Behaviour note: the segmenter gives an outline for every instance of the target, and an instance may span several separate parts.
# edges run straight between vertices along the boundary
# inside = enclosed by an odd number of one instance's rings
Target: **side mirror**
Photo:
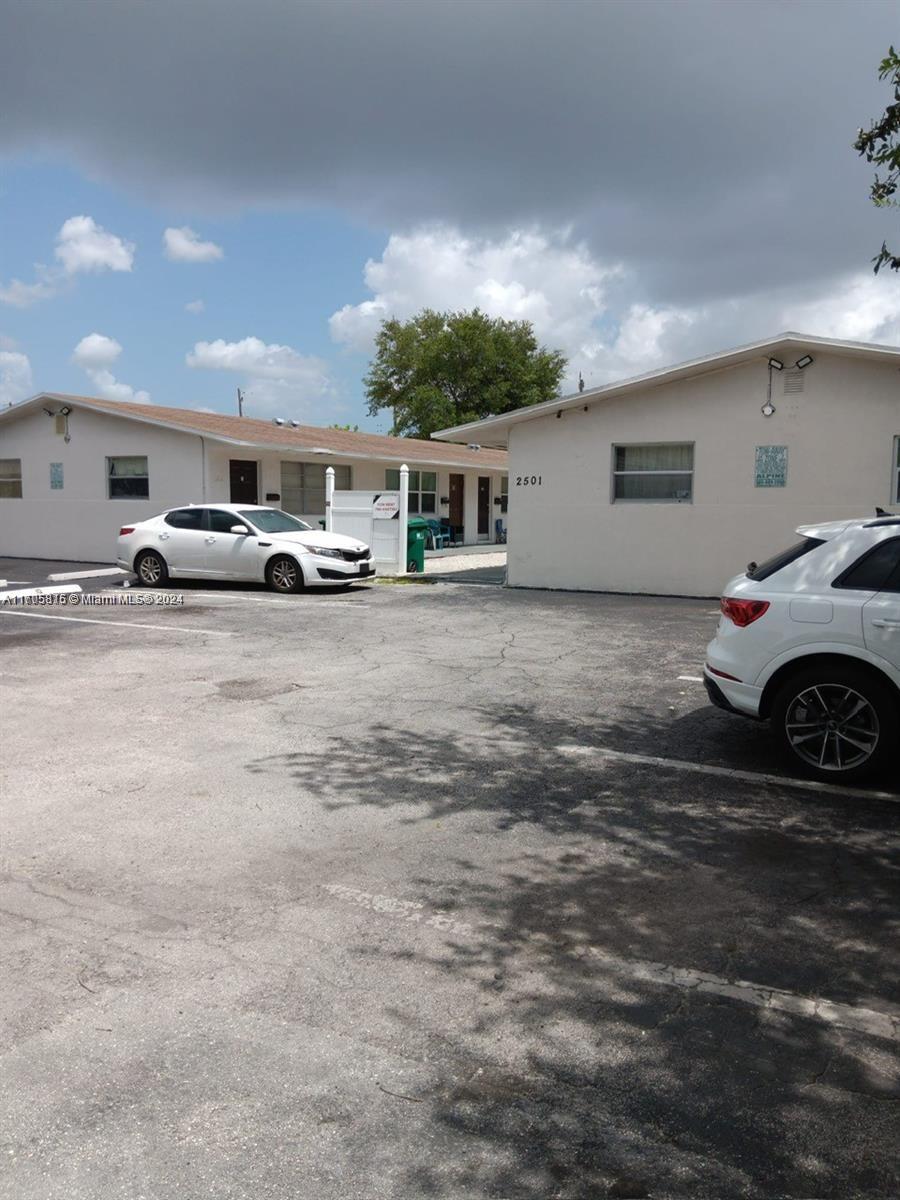
[[[249,535],[249,530],[247,526],[242,524],[235,524],[230,529],[230,533],[238,535]]]

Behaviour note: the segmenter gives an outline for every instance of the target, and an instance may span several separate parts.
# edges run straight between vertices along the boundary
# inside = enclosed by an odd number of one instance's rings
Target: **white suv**
[[[124,569],[134,571],[143,586],[160,586],[169,576],[266,582],[272,590],[284,593],[300,591],[303,587],[348,584],[360,579],[370,579],[376,574],[371,548],[349,536],[317,530],[281,510],[260,506],[223,503],[175,508],[142,522],[124,526],[119,530],[117,564]]]
[[[704,678],[711,702],[729,711],[758,719],[768,719],[789,754],[810,774],[819,779],[847,780],[892,767],[900,753],[900,517],[882,513],[873,519],[844,521],[798,528],[799,543],[730,581],[721,600],[721,615],[715,638],[709,643]]]

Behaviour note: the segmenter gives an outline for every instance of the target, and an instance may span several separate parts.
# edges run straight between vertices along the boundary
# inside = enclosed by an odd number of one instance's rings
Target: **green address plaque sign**
[[[755,465],[755,487],[785,487],[787,478],[788,454],[787,446],[780,445],[756,446]]]

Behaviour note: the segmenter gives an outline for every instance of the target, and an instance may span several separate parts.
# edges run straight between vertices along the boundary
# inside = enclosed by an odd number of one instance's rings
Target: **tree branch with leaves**
[[[854,147],[869,163],[873,163],[878,169],[886,168],[884,176],[877,171],[870,192],[873,203],[880,208],[898,208],[900,203],[894,198],[900,186],[900,56],[891,45],[888,55],[880,64],[879,80],[889,80],[893,87],[894,102],[888,105],[883,116],[866,130],[860,129]],[[900,256],[889,249],[885,240],[879,253],[873,260],[875,274],[885,265],[892,270],[900,270]]]

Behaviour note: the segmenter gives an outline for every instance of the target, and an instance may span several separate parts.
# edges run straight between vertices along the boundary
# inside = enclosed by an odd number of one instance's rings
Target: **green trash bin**
[[[407,528],[407,571],[411,573],[423,573],[425,560],[424,556],[426,541],[429,530],[428,521],[418,516],[408,517]]]

